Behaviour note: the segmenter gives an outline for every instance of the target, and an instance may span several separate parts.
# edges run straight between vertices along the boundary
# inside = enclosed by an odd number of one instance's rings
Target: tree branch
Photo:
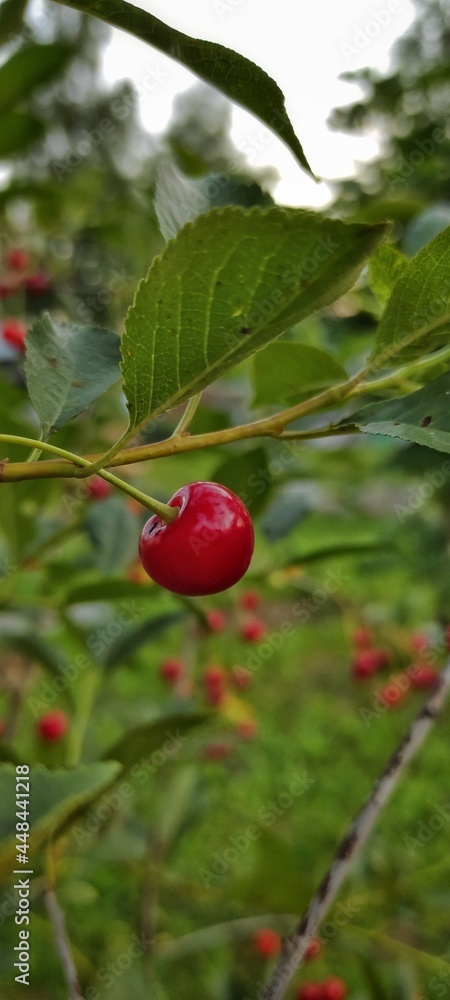
[[[78,977],[73,960],[69,940],[67,935],[63,913],[59,906],[54,890],[48,885],[44,891],[44,902],[51,922],[53,926],[55,943],[62,963],[65,978],[69,993],[70,1000],[83,1000],[81,989],[78,982]]]
[[[281,1000],[295,972],[301,965],[308,944],[317,930],[339,889],[355,857],[361,850],[380,812],[396,786],[407,765],[422,744],[445,701],[450,689],[450,660],[442,672],[434,689],[418,714],[340,843],[332,863],[320,884],[305,914],[291,935],[285,939],[281,956],[270,977],[268,984],[258,996],[258,1000]]]

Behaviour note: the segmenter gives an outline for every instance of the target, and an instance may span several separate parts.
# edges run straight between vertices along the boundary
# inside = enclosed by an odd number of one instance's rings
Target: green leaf
[[[51,44],[29,45],[20,49],[11,56],[9,60],[0,67],[0,113],[14,110],[21,101],[28,100],[31,94],[37,88],[48,83],[64,69],[74,52],[72,46],[58,42]]]
[[[131,559],[132,553],[137,547],[136,518],[127,508],[119,496],[111,496],[99,503],[91,505],[86,516],[85,527],[94,548],[95,562],[97,569],[102,573],[106,574],[115,572]]]
[[[266,504],[269,497],[272,484],[272,477],[268,470],[267,454],[264,448],[260,446],[247,451],[233,455],[225,459],[214,471],[212,475],[212,480],[226,486],[239,496],[251,512],[252,516],[256,516]]]
[[[192,221],[210,208],[208,200],[201,190],[202,181],[195,181],[185,178],[171,162],[161,165],[156,181],[154,203],[155,211],[162,236],[166,241],[175,237],[187,222]]]
[[[64,676],[64,671],[62,668],[66,661],[56,647],[46,642],[39,636],[31,632],[24,631],[20,632],[12,632],[7,629],[2,628],[0,639],[0,647],[16,650],[30,660],[38,662],[48,670],[53,675],[59,677]]]
[[[105,668],[112,668],[128,659],[145,645],[184,619],[185,615],[181,612],[167,612],[128,629],[118,638],[116,642],[110,645],[104,661]]]
[[[289,404],[297,401],[306,394],[311,395],[329,387],[346,381],[348,377],[341,365],[329,354],[316,348],[292,342],[279,342],[268,346],[256,354],[253,363],[253,378],[254,395],[251,406],[256,407],[274,404]]]
[[[119,578],[103,577],[97,577],[96,581],[83,583],[66,591],[61,598],[61,603],[63,607],[74,604],[110,601],[129,598],[144,598],[148,600],[152,595],[152,591],[133,581]]]
[[[376,250],[369,260],[369,284],[371,289],[381,304],[384,306],[389,298],[396,282],[405,272],[408,266],[408,258],[391,244],[385,243]]]
[[[2,115],[0,121],[0,159],[6,159],[11,156],[21,153],[25,149],[32,144],[38,141],[43,135],[45,131],[44,125],[41,120],[30,114],[11,111]]]
[[[311,173],[311,169],[285,109],[284,97],[279,87],[262,69],[245,57],[217,43],[193,38],[166,24],[151,14],[122,0],[64,0],[64,4],[105,21],[112,26],[131,33],[185,66],[206,82],[214,86],[226,96],[251,112],[269,127],[292,151],[300,164]]]
[[[30,767],[29,782],[29,814],[28,821],[30,826],[29,851],[31,855],[49,839],[56,837],[73,823],[84,809],[91,804],[114,782],[121,771],[121,766],[117,761],[103,762],[50,771],[40,764]],[[16,814],[16,779],[15,768],[8,764],[0,764],[0,799],[2,806],[0,817],[0,871],[9,875],[14,865]]]
[[[393,362],[411,360],[433,351],[447,342],[450,323],[450,227],[441,233],[412,259],[395,285],[380,322],[372,358],[379,368],[392,366]]]
[[[398,399],[379,402],[363,408],[342,421],[341,425],[355,425],[365,434],[383,435],[417,443],[442,452],[450,453],[450,411],[449,406],[450,384],[450,371],[441,376],[415,392]]]
[[[103,759],[120,762],[127,769],[138,761],[146,758],[156,750],[166,753],[167,760],[179,752],[180,747],[186,742],[188,730],[207,721],[208,715],[195,715],[177,714],[164,716],[137,728],[129,732],[103,754]],[[158,766],[155,761],[155,771]],[[166,751],[163,749],[166,743]]]
[[[55,323],[47,313],[34,322],[27,336],[27,347],[25,369],[29,394],[41,422],[44,439],[89,406],[103,393],[120,378],[120,338],[114,333],[106,329]]]
[[[0,6],[0,46],[13,40],[13,36],[19,32],[22,26],[23,19],[27,6],[28,0],[3,0]]]
[[[386,233],[387,226],[350,225],[300,210],[275,207],[269,209],[229,207],[202,215],[187,225],[154,261],[147,276],[138,287],[134,302],[127,316],[122,343],[124,386],[130,414],[130,429],[142,426],[149,418],[181,403],[200,391],[233,366],[278,336],[294,323],[337,298],[352,285],[368,256]]]

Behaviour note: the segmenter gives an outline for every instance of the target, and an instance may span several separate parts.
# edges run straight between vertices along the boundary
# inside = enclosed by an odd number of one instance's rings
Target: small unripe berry
[[[253,936],[253,945],[255,950],[260,957],[267,959],[272,957],[277,954],[280,948],[281,942],[280,936],[273,930],[269,928],[263,928],[256,931]]]
[[[159,667],[159,673],[161,678],[169,684],[174,684],[184,675],[184,664],[181,659],[173,658],[168,658],[162,662]]]
[[[243,624],[240,631],[241,638],[246,642],[251,643],[255,643],[261,640],[266,635],[266,626],[260,619],[253,619]]]
[[[63,711],[56,710],[47,713],[38,720],[36,728],[38,734],[41,739],[46,742],[58,742],[64,735],[68,728],[68,719]]]
[[[323,1000],[322,986],[320,983],[306,982],[298,989],[296,996],[296,1000]]]

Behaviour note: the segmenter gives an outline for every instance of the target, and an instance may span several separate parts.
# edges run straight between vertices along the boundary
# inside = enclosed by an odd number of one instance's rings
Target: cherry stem
[[[104,469],[98,469],[97,474],[114,486],[118,488],[149,509],[167,524],[174,520],[178,514],[178,510],[151,497]],[[59,457],[69,461],[79,467],[75,478],[88,478],[91,474],[92,463],[87,460],[68,451],[41,441],[39,447],[41,451],[46,451]],[[0,434],[0,442],[21,445],[34,448],[36,440],[25,437],[5,434]]]

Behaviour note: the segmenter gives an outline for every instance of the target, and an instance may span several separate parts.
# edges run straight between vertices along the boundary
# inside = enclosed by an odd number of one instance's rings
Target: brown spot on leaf
[[[432,420],[432,416],[431,415],[427,416],[426,416],[421,420],[420,425],[422,427],[426,427],[430,424]]]
[[[243,335],[247,335],[251,333],[253,328],[244,326],[240,328],[239,333]]]

